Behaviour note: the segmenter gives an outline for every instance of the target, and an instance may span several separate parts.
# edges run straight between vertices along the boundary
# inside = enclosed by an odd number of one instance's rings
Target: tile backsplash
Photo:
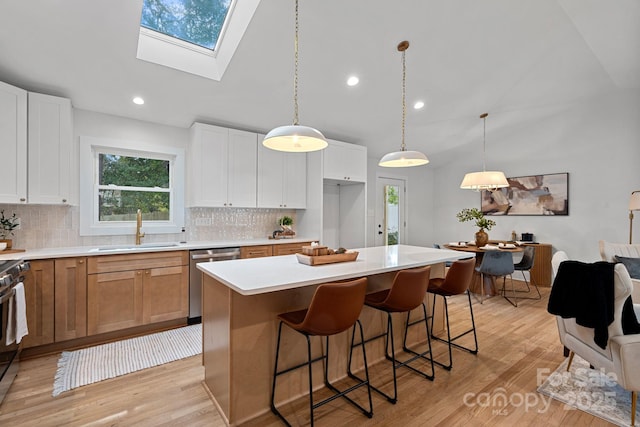
[[[285,215],[292,217],[295,225],[295,210],[243,208],[188,208],[185,213],[185,237],[181,233],[171,234],[147,234],[143,241],[148,243],[155,242],[179,241],[185,239],[190,241],[245,240],[269,237],[278,227],[278,219]],[[20,228],[15,231],[13,238],[13,247],[25,249],[120,244],[129,244],[134,242],[134,235],[100,236],[79,236],[79,206],[38,205],[0,205],[0,209],[4,209],[6,214],[11,215],[14,211],[20,219]]]

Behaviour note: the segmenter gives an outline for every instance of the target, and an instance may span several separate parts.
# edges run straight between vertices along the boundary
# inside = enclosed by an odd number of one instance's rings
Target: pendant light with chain
[[[263,145],[268,148],[279,151],[292,152],[308,152],[320,150],[325,148],[329,145],[321,132],[313,128],[301,125],[299,125],[298,110],[298,33],[299,25],[298,0],[295,0],[295,29],[294,52],[294,113],[293,124],[278,127],[271,130],[265,137],[263,141]]]
[[[402,127],[401,150],[399,151],[388,153],[380,160],[378,165],[384,167],[407,167],[423,165],[427,164],[429,161],[425,154],[418,151],[412,151],[406,150],[405,141],[406,102],[406,70],[405,53],[409,46],[409,41],[402,41],[397,47],[398,51],[402,52]]]
[[[503,172],[499,171],[486,171],[485,149],[486,143],[486,118],[489,113],[484,113],[479,116],[484,121],[483,132],[483,172],[472,172],[465,174],[464,178],[460,186],[461,189],[469,189],[478,191],[485,190],[493,191],[499,188],[509,187],[509,184]]]

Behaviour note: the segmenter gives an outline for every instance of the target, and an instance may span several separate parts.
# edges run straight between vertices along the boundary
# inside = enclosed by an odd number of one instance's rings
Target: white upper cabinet
[[[36,204],[71,204],[71,183],[76,181],[72,176],[73,157],[75,152],[73,148],[72,107],[69,99],[29,92],[28,100],[28,202]]]
[[[229,205],[235,207],[256,207],[257,181],[257,133],[229,129],[228,160],[228,182],[227,184]]]
[[[26,203],[27,197],[27,92],[22,89],[0,82],[0,145],[2,152],[2,166],[0,170],[0,203]]]
[[[191,128],[188,171],[188,205],[194,207],[256,207],[257,139],[258,134],[198,123],[194,123]]]
[[[307,176],[306,153],[289,153],[272,150],[265,147],[259,141],[258,146],[258,184],[257,207],[262,208],[275,208],[306,209],[306,180]],[[257,140],[262,141],[265,135],[259,135]]]
[[[344,181],[367,182],[367,148],[363,146],[331,140],[329,140],[329,145],[323,152],[323,178]]]

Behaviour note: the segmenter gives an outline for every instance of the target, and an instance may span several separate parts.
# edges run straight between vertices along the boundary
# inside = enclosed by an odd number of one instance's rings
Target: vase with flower
[[[0,242],[6,243],[6,249],[11,249],[12,245],[12,241],[11,236],[15,235],[14,234],[14,230],[20,225],[17,217],[15,213],[10,216],[5,216],[5,211],[0,209]]]
[[[476,208],[464,208],[456,216],[459,222],[474,221],[476,226],[479,227],[479,231],[475,233],[475,242],[477,247],[483,247],[488,243],[489,239],[487,232],[484,230],[490,231],[492,227],[496,225],[495,221],[486,218],[482,212]]]

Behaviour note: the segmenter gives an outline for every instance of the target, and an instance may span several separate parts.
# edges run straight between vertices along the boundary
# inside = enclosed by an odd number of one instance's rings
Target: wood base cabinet
[[[88,276],[88,289],[87,302],[88,310],[87,327],[89,335],[92,335],[142,325],[142,270],[129,271],[102,273]]]
[[[92,257],[88,261],[88,281],[87,304],[88,308],[87,331],[89,335],[113,331],[188,316],[188,253],[184,251],[116,255]]]
[[[55,342],[84,337],[87,335],[87,260],[84,256],[79,258],[60,258],[54,260],[55,270]]]
[[[29,334],[22,339],[23,348],[34,347],[54,342],[54,260],[32,260],[30,263],[30,270],[25,273],[25,278],[24,283],[25,289],[26,311]]]
[[[143,324],[154,323],[188,316],[188,266],[175,266],[173,267],[168,267],[149,269],[145,270],[143,276]]]

